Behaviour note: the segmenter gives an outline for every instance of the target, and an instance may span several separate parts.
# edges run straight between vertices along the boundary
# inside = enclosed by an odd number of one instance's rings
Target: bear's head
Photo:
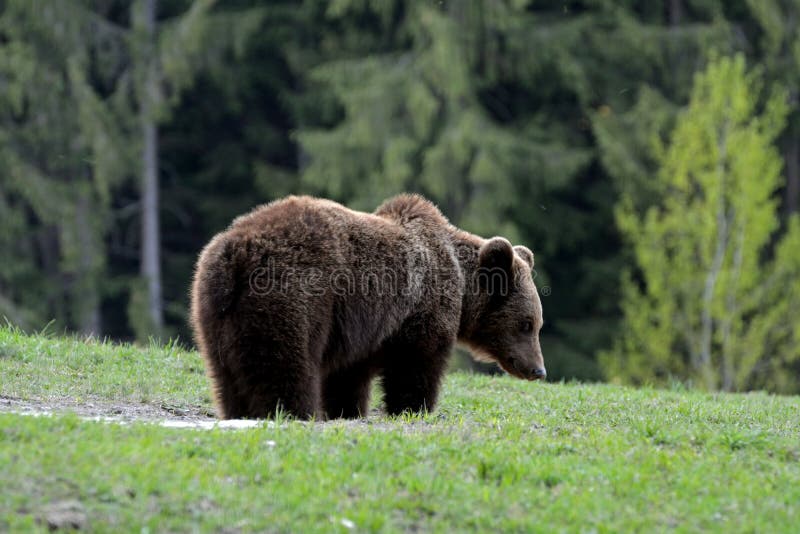
[[[546,374],[539,338],[539,332],[543,323],[541,302],[533,278],[534,255],[528,248],[521,246],[513,247],[509,241],[501,237],[495,237],[485,241],[478,250],[477,264],[472,283],[464,290],[473,292],[469,297],[470,310],[465,310],[470,316],[461,337],[477,360],[498,363],[503,370],[516,377],[531,380],[544,379]]]

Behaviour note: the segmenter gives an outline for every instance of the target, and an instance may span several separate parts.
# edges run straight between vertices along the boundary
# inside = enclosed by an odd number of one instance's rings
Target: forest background
[[[800,201],[800,0],[331,0],[280,1],[234,0],[0,0],[0,317],[27,330],[69,331],[120,340],[191,339],[187,324],[188,288],[196,255],[210,237],[256,205],[293,193],[320,195],[369,212],[388,196],[405,191],[419,192],[436,202],[454,224],[485,236],[503,235],[534,250],[546,321],[541,339],[550,377],[668,385],[676,382],[710,389],[800,392],[800,229],[796,220]]]

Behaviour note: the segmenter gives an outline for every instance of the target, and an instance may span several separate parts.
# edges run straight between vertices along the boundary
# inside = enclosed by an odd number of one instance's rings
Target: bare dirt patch
[[[85,510],[82,504],[75,500],[66,500],[52,503],[44,507],[41,514],[37,519],[37,523],[41,525],[46,525],[50,531],[63,530],[83,530],[88,526],[87,515]]]
[[[90,399],[80,402],[70,398],[64,398],[43,400],[39,399],[21,399],[0,395],[0,412],[6,412],[30,415],[54,415],[72,413],[85,418],[109,419],[127,422],[141,421],[150,422],[160,422],[167,419],[188,422],[210,422],[215,421],[214,414],[206,407],[195,407],[173,406],[166,404],[127,403],[96,399]]]
[[[226,429],[242,429],[263,426],[272,427],[276,422],[269,420],[219,420],[209,408],[201,406],[173,406],[166,404],[133,403],[121,401],[111,401],[104,399],[92,399],[81,401],[68,397],[53,399],[22,399],[0,395],[0,413],[10,413],[33,416],[53,416],[74,414],[83,419],[102,422],[123,424],[138,423],[149,423],[172,428],[203,429],[221,428]],[[397,421],[387,420],[381,410],[373,409],[367,417],[356,419],[336,419],[311,423],[323,428],[341,426],[356,429],[387,431],[402,429],[405,433],[428,432],[446,423],[446,416],[438,413],[434,420],[425,420]],[[301,424],[310,424],[305,421],[296,421]]]

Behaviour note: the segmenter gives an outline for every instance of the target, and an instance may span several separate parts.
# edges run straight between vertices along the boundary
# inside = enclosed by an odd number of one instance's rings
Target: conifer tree
[[[127,313],[138,338],[159,334],[162,327],[160,285],[157,126],[167,119],[182,90],[191,84],[199,70],[224,59],[225,51],[238,48],[259,24],[259,11],[211,13],[214,0],[197,0],[173,16],[158,18],[156,0],[92,4],[77,0],[41,4],[20,0],[5,2],[0,20],[2,35],[0,62],[8,87],[0,120],[0,156],[7,165],[11,179],[0,191],[0,206],[28,239],[6,238],[11,251],[17,248],[24,260],[32,256],[31,250],[41,250],[47,274],[21,290],[46,294],[27,314],[15,304],[25,298],[14,285],[15,277],[25,276],[18,269],[0,273],[0,304],[8,314],[36,326],[54,317],[62,324],[89,333],[100,333],[99,308],[105,289],[112,285],[105,272],[105,241],[112,225],[111,191],[142,176],[142,260],[146,286],[134,281]]]
[[[111,191],[125,178],[128,153],[117,128],[119,101],[102,102],[87,79],[92,75],[104,79],[116,65],[111,45],[117,38],[116,29],[76,2],[35,3],[19,0],[5,1],[0,18],[0,69],[4,87],[0,94],[0,160],[5,171],[0,192],[0,208],[3,212],[3,258],[0,276],[0,312],[24,326],[41,326],[54,319],[58,325],[97,335],[101,329],[99,308],[102,296],[106,252],[102,236],[108,223]]]

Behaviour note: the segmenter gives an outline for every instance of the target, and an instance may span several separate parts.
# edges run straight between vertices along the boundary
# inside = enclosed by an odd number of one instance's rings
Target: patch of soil
[[[193,406],[173,406],[166,404],[157,404],[115,402],[97,399],[88,399],[82,403],[70,398],[64,398],[43,400],[33,399],[21,399],[0,395],[0,412],[10,412],[31,415],[43,415],[73,413],[84,418],[91,418],[115,420],[124,422],[143,421],[159,422],[166,419],[186,422],[186,423],[215,421],[214,414],[207,407]]]
[[[83,506],[80,502],[72,500],[65,500],[52,503],[46,506],[36,521],[41,525],[46,525],[50,531],[61,530],[83,530],[88,526],[87,515]]]
[[[103,399],[90,399],[80,402],[68,397],[52,399],[22,399],[0,395],[0,413],[11,413],[33,416],[45,416],[74,414],[83,419],[112,423],[125,424],[137,422],[151,423],[170,428],[203,429],[221,428],[226,429],[243,429],[261,426],[274,427],[276,423],[270,420],[218,420],[209,408],[201,406],[174,406],[167,404],[127,403],[120,401],[110,401]],[[378,409],[372,409],[367,417],[356,419],[335,419],[313,423],[322,427],[334,427],[359,428],[367,430],[390,431],[400,428],[407,433],[427,432],[436,428],[440,429],[447,421],[447,416],[441,413],[436,415],[434,420],[414,420],[401,422],[386,419],[382,411]],[[300,424],[309,424],[304,421],[299,421]]]

